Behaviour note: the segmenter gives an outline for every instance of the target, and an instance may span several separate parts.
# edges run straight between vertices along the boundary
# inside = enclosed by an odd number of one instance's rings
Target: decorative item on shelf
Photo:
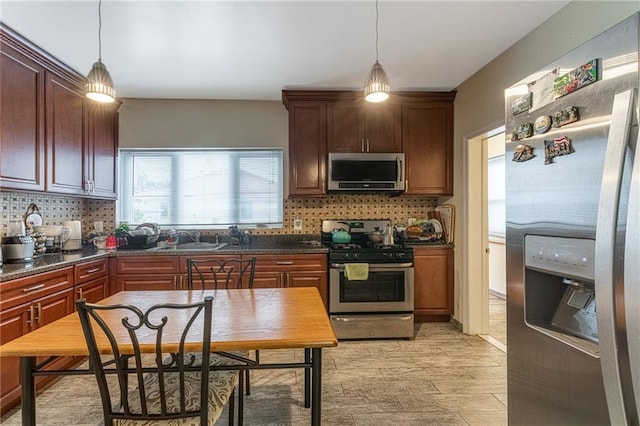
[[[517,141],[522,139],[531,137],[533,134],[533,127],[532,123],[524,123],[520,125],[513,131],[511,141]]]
[[[390,90],[390,85],[386,74],[378,60],[378,37],[379,39],[378,28],[379,13],[378,8],[378,0],[376,0],[375,7],[376,5],[376,22],[375,26],[376,34],[376,40],[375,44],[376,54],[376,58],[364,88],[365,100],[369,102],[382,102],[389,98]]]
[[[514,149],[512,161],[517,162],[525,162],[536,156],[533,152],[534,148],[532,146],[525,144],[519,144]]]
[[[554,157],[566,155],[570,154],[574,152],[571,143],[571,139],[565,136],[551,140],[544,140],[545,152],[545,160],[544,164],[551,164]]]
[[[555,113],[552,118],[552,127],[557,128],[561,127],[568,124],[575,122],[579,120],[579,111],[577,107],[571,106],[572,107],[567,107]]]
[[[85,93],[86,97],[98,102],[105,103],[110,103],[115,102],[116,94],[111,76],[102,61],[101,50],[101,27],[102,23],[101,12],[101,0],[98,1],[98,38],[99,50],[98,61],[94,63],[87,77],[87,81],[85,87]]]

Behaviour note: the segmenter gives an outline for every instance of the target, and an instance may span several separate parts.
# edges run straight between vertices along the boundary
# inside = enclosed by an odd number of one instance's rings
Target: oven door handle
[[[391,263],[387,264],[369,263],[369,270],[373,271],[385,269],[396,269],[413,267],[413,262],[407,262],[405,263]],[[331,263],[330,267],[334,269],[344,269],[345,265],[344,263]],[[360,263],[360,262],[355,262],[353,263]],[[367,262],[361,262],[362,264]]]

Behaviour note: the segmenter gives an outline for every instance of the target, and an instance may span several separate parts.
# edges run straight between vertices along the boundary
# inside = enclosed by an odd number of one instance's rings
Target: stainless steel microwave
[[[367,192],[390,191],[405,191],[405,162],[403,153],[328,153],[328,191],[350,191]]]

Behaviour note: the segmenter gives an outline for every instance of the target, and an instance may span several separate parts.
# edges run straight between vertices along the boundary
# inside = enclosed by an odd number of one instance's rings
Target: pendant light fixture
[[[115,101],[116,95],[111,76],[102,61],[101,54],[101,6],[102,0],[99,0],[98,7],[98,17],[99,21],[98,30],[99,54],[98,61],[93,64],[92,68],[87,77],[87,81],[85,87],[85,93],[86,97],[99,102],[106,103],[110,103]]]
[[[378,0],[376,0],[376,60],[372,67],[372,68],[364,88],[365,100],[369,102],[380,102],[384,101],[389,97],[390,89],[388,78],[384,70],[378,60]]]

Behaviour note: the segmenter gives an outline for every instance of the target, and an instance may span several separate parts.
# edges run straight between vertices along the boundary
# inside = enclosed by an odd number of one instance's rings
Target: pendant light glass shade
[[[376,36],[375,46],[376,52],[376,59],[365,85],[364,90],[365,100],[369,102],[382,102],[389,98],[390,90],[390,85],[386,74],[378,60],[378,21],[379,17],[378,8],[378,0],[376,0],[375,7],[376,5],[376,20],[375,24]]]
[[[380,63],[376,60],[372,68],[364,90],[365,100],[369,102],[381,102],[389,98],[390,89],[389,82],[386,74]]]
[[[102,63],[101,52],[101,6],[102,0],[99,0],[98,5],[98,31],[99,53],[98,61],[94,63],[87,77],[87,81],[85,87],[85,96],[90,99],[104,103],[110,103],[115,101],[116,95],[112,79],[104,64]]]
[[[87,77],[87,82],[85,86],[85,91],[86,97],[99,102],[106,103],[115,102],[116,95],[111,76],[103,63],[99,60],[94,63],[92,68]]]

